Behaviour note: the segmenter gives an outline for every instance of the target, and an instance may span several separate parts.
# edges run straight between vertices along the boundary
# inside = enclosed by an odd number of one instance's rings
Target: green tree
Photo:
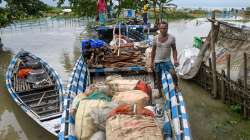
[[[97,13],[96,14],[97,8],[97,0],[69,0],[70,6],[75,13],[80,16],[84,16],[91,17],[95,16]],[[122,9],[124,8],[137,9],[139,7],[141,7],[141,1],[139,0],[118,0],[119,4],[118,5],[114,7],[115,11],[118,11],[114,14],[118,16],[119,16]],[[57,0],[58,6],[60,7],[65,1],[66,0]],[[108,1],[110,0],[106,0],[106,3],[110,2]]]
[[[10,21],[7,17],[8,13],[8,12],[5,8],[1,8],[0,6],[0,27],[2,27],[8,24]]]
[[[7,4],[6,3],[6,8],[8,8],[10,12],[11,17],[13,17],[19,19],[23,17],[36,16],[42,16],[43,11],[47,11],[48,10],[48,6],[44,3],[39,0],[5,0]]]

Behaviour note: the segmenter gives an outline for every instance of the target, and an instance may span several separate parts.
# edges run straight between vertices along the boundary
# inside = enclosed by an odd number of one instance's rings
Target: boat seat
[[[32,93],[19,96],[22,100],[26,100],[30,98],[39,97],[41,97],[44,92],[44,91],[40,91],[42,92],[36,92]],[[53,94],[51,93],[55,92],[53,93],[57,92],[57,89],[51,89],[53,90],[48,90],[45,92],[48,92],[47,95],[49,94]]]
[[[29,90],[30,91],[21,91],[16,93],[20,96],[23,96],[28,94],[33,93],[37,91],[38,92],[42,90],[53,89],[57,86],[54,84],[50,85],[49,85],[42,87],[38,88]]]
[[[59,100],[55,100],[55,101],[48,103],[46,103],[38,105],[30,106],[33,110],[40,109],[41,108],[45,108],[49,106],[51,106],[55,104],[59,104]]]
[[[56,107],[52,109],[48,109],[43,111],[37,112],[36,112],[39,116],[43,116],[49,114],[51,114],[51,112],[59,112],[60,111],[60,107],[58,107],[60,106]]]
[[[33,99],[24,101],[24,104],[25,102],[28,106],[29,105],[35,102],[35,103],[39,101],[41,99],[39,98],[35,99]],[[48,99],[58,98],[59,96],[58,92],[57,94],[44,97],[43,100],[50,100]]]

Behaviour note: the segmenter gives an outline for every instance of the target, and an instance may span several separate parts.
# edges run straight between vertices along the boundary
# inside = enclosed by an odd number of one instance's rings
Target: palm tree
[[[172,0],[159,0],[159,2],[157,3],[159,7],[160,11],[159,16],[160,21],[162,21],[163,15],[165,12],[163,9],[166,8],[164,9],[169,9],[171,7],[175,7],[176,9],[177,5],[170,2],[174,1]]]

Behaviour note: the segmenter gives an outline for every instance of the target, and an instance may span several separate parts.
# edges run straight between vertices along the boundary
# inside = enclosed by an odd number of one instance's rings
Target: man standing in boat
[[[161,88],[158,89],[161,89],[162,88],[161,81],[161,71],[167,71],[171,73],[176,89],[178,89],[178,83],[177,85],[178,80],[174,67],[174,66],[178,66],[179,64],[177,60],[177,53],[176,46],[175,37],[168,33],[168,23],[163,21],[159,24],[159,29],[160,33],[154,37],[153,45],[151,57],[151,67],[154,69],[157,81],[157,86]],[[172,64],[171,59],[171,51],[173,51],[173,57],[174,65]]]

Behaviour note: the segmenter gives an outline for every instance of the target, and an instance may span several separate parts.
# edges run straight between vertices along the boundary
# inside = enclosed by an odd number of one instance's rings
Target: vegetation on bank
[[[33,19],[44,17],[90,17],[94,18],[97,14],[96,9],[96,1],[84,0],[69,0],[70,7],[61,7],[65,0],[54,0],[58,2],[58,7],[53,7],[49,6],[40,0],[26,0],[18,1],[10,0],[6,0],[6,8],[0,8],[0,27],[6,26],[9,23],[16,20],[20,20]],[[198,17],[204,17],[208,15],[209,11],[201,9],[195,9],[197,10],[189,9],[176,9],[177,6],[170,3],[174,0],[149,0],[150,7],[149,16],[150,19],[165,19],[169,20],[184,19],[190,19]],[[142,14],[143,1],[139,0],[126,0],[124,1],[119,1],[119,4],[115,6],[113,4],[113,11],[112,15],[118,18],[122,16],[122,9],[136,9],[136,13]],[[240,13],[244,16],[250,16],[250,6]],[[63,12],[64,8],[72,9],[72,12]],[[222,14],[226,11],[217,10],[217,14]],[[239,11],[232,8],[230,12],[234,13]],[[106,0],[108,7],[111,5],[110,0]]]
[[[61,16],[67,17],[68,16],[77,16],[73,13],[75,12],[67,12],[63,13],[63,9],[68,7],[59,7],[61,8],[53,7],[49,6],[40,0],[4,0],[6,3],[5,7],[0,7],[0,27],[3,27],[7,25],[12,22],[19,20],[35,19],[40,18],[46,17]],[[1,2],[1,0],[0,0],[0,4]]]
[[[195,16],[188,12],[183,11],[179,10],[164,10],[163,15],[162,14],[163,19],[169,20],[184,19],[190,19],[195,18]],[[155,19],[155,16],[154,18],[153,13],[149,13],[149,18],[151,19]]]
[[[247,7],[245,11],[244,12],[245,17],[246,16],[250,16],[250,7]]]
[[[25,0],[19,1],[9,0],[5,0],[6,4],[6,6],[5,8],[1,8],[0,17],[0,26],[4,26],[11,22],[15,20],[20,20],[22,19],[43,17],[44,16],[44,12],[47,11],[49,6],[39,0]]]
[[[7,24],[11,22],[9,18],[8,17],[8,11],[6,9],[2,8],[0,8],[0,27],[6,26]]]

